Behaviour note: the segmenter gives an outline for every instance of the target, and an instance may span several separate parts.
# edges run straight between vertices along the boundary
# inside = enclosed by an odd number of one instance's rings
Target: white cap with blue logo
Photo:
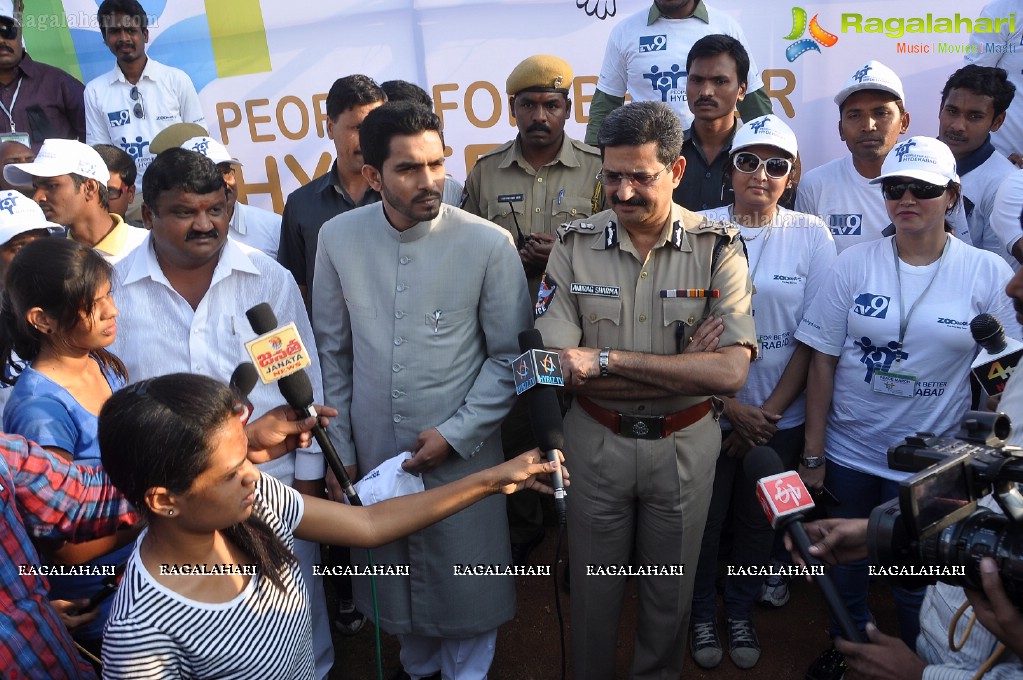
[[[89,145],[73,140],[53,138],[45,140],[36,157],[31,163],[11,164],[4,169],[4,178],[11,184],[17,186],[31,186],[33,177],[54,177],[70,174],[77,174],[84,177],[94,179],[105,187],[110,179],[109,171],[99,153]]]
[[[31,199],[16,191],[6,190],[0,190],[0,248],[15,237],[26,232],[44,229],[51,234],[64,233],[64,227],[47,220],[41,208]]]
[[[751,120],[743,125],[736,133],[732,143],[730,152],[734,153],[745,148],[758,145],[767,145],[780,149],[795,159],[798,149],[796,136],[790,127],[776,115],[769,114]]]
[[[889,177],[905,177],[916,179],[936,185],[944,186],[951,182],[959,183],[960,179],[957,173],[955,157],[946,144],[932,137],[916,136],[895,145],[883,161],[880,177],[870,180],[869,184],[878,184]]]
[[[855,71],[847,80],[840,91],[834,96],[834,101],[837,105],[841,106],[845,99],[855,92],[863,90],[878,90],[890,93],[900,100],[905,100],[903,87],[900,79],[892,69],[875,60],[871,60]]]

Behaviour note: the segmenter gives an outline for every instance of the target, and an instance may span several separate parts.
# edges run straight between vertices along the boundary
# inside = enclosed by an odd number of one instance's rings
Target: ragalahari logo
[[[819,15],[815,14],[807,26],[807,12],[800,7],[792,7],[793,26],[791,31],[784,39],[796,41],[787,47],[785,53],[788,61],[793,62],[799,57],[809,51],[821,52],[819,45],[826,47],[833,47],[838,41],[838,36],[827,31],[820,26],[818,22]],[[811,38],[800,38],[808,30]]]

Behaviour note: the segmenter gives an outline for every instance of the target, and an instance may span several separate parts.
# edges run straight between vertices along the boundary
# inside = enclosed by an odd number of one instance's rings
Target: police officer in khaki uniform
[[[519,132],[516,138],[479,159],[468,176],[463,194],[463,209],[498,224],[508,230],[516,240],[533,301],[555,238],[555,231],[559,225],[580,217],[586,217],[603,208],[603,193],[596,178],[601,166],[598,150],[565,135],[564,126],[571,112],[571,100],[568,95],[573,78],[572,69],[566,61],[555,56],[537,55],[522,61],[508,77],[506,89]],[[508,504],[513,561],[517,564],[525,564],[532,549],[544,537],[543,516],[539,495],[525,492],[510,498]],[[520,400],[501,426],[506,459],[535,446],[524,402]]]
[[[506,228],[517,241],[532,295],[536,293],[559,225],[594,213],[603,208],[603,196],[596,177],[601,168],[599,150],[566,136],[563,128],[570,115],[572,102],[568,95],[573,78],[573,71],[567,62],[555,56],[537,55],[522,61],[508,77],[506,89],[519,132],[516,138],[480,158],[470,172],[466,181],[462,208]]]
[[[627,104],[608,115],[600,131],[605,193],[613,209],[561,227],[542,282],[536,306],[536,324],[548,346],[559,350],[567,390],[575,396],[565,421],[565,454],[573,472],[568,514],[572,593],[572,654],[576,678],[614,678],[617,630],[627,569],[636,564],[640,599],[632,678],[679,678],[700,546],[721,438],[711,395],[735,393],[744,383],[757,346],[752,317],[748,267],[734,226],[708,221],[672,202],[672,191],[680,182],[686,163],[678,154],[683,135],[677,117],[661,102]],[[702,320],[710,319],[720,335],[712,351],[684,353]]]

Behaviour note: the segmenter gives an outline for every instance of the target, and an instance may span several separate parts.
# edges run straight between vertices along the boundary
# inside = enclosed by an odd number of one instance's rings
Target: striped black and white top
[[[189,600],[159,584],[143,564],[138,552],[145,532],[138,539],[105,627],[102,659],[104,678],[164,678],[311,679],[315,676],[307,589],[297,564],[290,566],[283,578],[288,588],[284,593],[259,574],[252,577],[242,592],[228,602],[213,604]],[[292,550],[294,530],[303,515],[304,505],[300,494],[268,475],[262,475],[256,485],[254,510]]]

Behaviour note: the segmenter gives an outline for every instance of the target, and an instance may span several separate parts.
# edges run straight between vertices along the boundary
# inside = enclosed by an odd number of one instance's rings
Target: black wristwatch
[[[825,456],[821,455],[822,456],[807,456],[801,457],[800,461],[803,466],[808,469],[814,469],[823,466],[825,462]]]
[[[611,349],[610,347],[605,347],[599,352],[598,362],[600,374],[600,377],[607,377],[610,375],[609,370],[609,356]]]

